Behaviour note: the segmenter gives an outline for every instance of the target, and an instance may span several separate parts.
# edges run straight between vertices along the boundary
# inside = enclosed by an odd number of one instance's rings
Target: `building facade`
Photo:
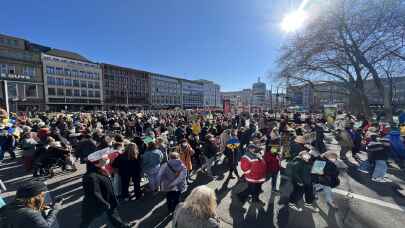
[[[211,81],[205,80],[204,80],[201,79],[196,81],[199,82],[203,84],[203,104],[204,108],[221,108],[222,106],[221,99],[220,86]]]
[[[40,53],[35,51],[30,50],[28,41],[22,39],[4,35],[0,35],[0,101],[2,106],[12,112],[23,111],[42,111],[45,109],[43,79],[41,59]]]
[[[73,110],[101,110],[103,104],[102,81],[102,74],[101,67],[97,64],[91,62],[82,56],[75,53],[53,49],[42,54],[43,69],[45,93],[45,102],[48,110],[55,111],[59,111],[64,109]]]
[[[258,80],[258,82],[254,83],[252,87],[252,104],[251,108],[255,109],[253,110],[256,111],[261,111],[265,109],[266,107],[266,97],[267,93],[266,84],[260,81],[260,77]]]
[[[154,109],[182,107],[182,93],[180,79],[173,77],[152,73],[150,73],[151,86],[150,93],[150,97],[151,107]]]
[[[101,65],[103,78],[103,89],[104,109],[113,109],[125,107],[129,108],[144,107],[149,106],[149,86],[150,82],[149,77],[147,72],[103,63]]]
[[[181,85],[182,97],[181,95],[182,101],[181,99],[182,108],[187,109],[203,108],[203,97],[204,99],[203,92],[204,88],[202,83],[195,81],[188,80],[184,79],[181,79]]]

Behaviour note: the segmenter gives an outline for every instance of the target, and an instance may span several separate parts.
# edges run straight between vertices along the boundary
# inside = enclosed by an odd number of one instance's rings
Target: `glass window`
[[[33,77],[31,76],[35,76],[35,68],[34,68],[30,66],[25,66],[23,69],[23,75]]]
[[[69,87],[73,85],[73,83],[71,79],[65,79],[65,86],[69,86]]]
[[[48,77],[47,80],[48,85],[56,85],[56,81],[54,77]]]
[[[88,83],[88,88],[95,88],[93,86],[93,82],[91,81],[86,82]]]
[[[100,91],[95,91],[95,97],[100,97]]]
[[[59,75],[63,75],[63,68],[57,67],[55,69],[55,73]]]
[[[15,83],[8,83],[7,86],[8,92],[8,96],[11,97],[16,97],[18,96],[17,89],[17,84]]]
[[[79,73],[79,77],[84,78],[85,76],[85,72],[84,71],[80,71]]]
[[[70,89],[66,89],[66,96],[72,96],[72,90]]]
[[[100,87],[100,83],[98,82],[94,82],[94,88],[99,89]]]
[[[78,80],[73,80],[73,86],[76,87],[80,87],[80,81]]]
[[[48,95],[54,96],[55,94],[56,96],[56,92],[55,88],[48,88]]]
[[[62,88],[58,88],[57,91],[57,95],[60,96],[64,96],[64,89]]]
[[[77,77],[78,77],[78,71],[76,70],[72,70],[72,76]]]
[[[74,96],[79,97],[80,95],[80,90],[75,89],[74,92]]]
[[[81,90],[81,97],[87,97],[87,90]]]
[[[64,86],[64,79],[62,78],[56,78],[56,84],[59,86]]]
[[[64,75],[69,76],[71,76],[71,72],[70,69],[66,69],[65,67],[64,71]]]
[[[37,86],[35,85],[25,85],[25,96],[28,97],[36,97],[38,96],[37,91]]]
[[[8,73],[11,74],[16,74],[15,65],[8,65]]]
[[[87,81],[80,81],[80,84],[82,88],[87,88]]]
[[[0,72],[6,74],[7,72],[7,65],[5,64],[0,64]]]
[[[88,97],[94,97],[94,91],[90,91],[92,90],[88,91]]]

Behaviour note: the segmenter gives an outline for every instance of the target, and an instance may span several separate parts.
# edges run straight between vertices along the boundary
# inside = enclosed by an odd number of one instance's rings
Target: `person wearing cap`
[[[80,228],[96,227],[94,225],[99,221],[107,223],[108,227],[128,228],[132,225],[124,222],[121,218],[118,211],[118,200],[114,192],[112,181],[108,172],[103,168],[108,164],[108,160],[104,155],[97,160],[88,159],[87,164],[87,170],[82,179],[82,183],[84,192],[84,198],[82,202],[81,219]]]
[[[264,203],[259,199],[259,195],[261,191],[261,184],[265,181],[267,170],[267,166],[266,162],[263,158],[260,149],[257,145],[253,144],[249,144],[249,145],[245,154],[241,159],[241,163],[240,166],[244,174],[244,178],[248,184],[248,188],[238,194],[238,198],[243,202],[250,196],[252,197],[252,202],[258,203],[263,205]]]
[[[45,204],[45,194],[47,190],[46,186],[43,182],[37,181],[29,181],[23,183],[18,187],[16,195],[16,200],[12,203],[6,207],[4,214],[5,219],[4,228],[49,228],[53,226],[53,224],[57,222],[57,216],[58,212],[62,209],[62,201],[57,202],[51,207]],[[49,211],[46,214],[45,211]]]
[[[147,147],[145,152],[142,156],[142,167],[144,172],[147,176],[149,181],[149,190],[152,191],[156,191],[158,188],[157,177],[160,167],[160,165],[163,159],[163,154],[156,146],[155,140],[154,138],[150,136],[146,136],[144,139],[144,143],[145,143]]]
[[[291,143],[290,148],[290,159],[292,159],[296,157],[301,151],[309,151],[309,147],[308,149],[305,145],[305,140],[303,136],[296,136],[293,143]]]

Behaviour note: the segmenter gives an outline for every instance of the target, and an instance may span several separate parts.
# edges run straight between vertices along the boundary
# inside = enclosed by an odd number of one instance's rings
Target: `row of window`
[[[0,45],[14,46],[18,46],[18,40],[16,39],[8,38],[4,37],[0,37]]]
[[[100,78],[100,76],[98,72],[79,71],[79,70],[74,69],[70,69],[66,68],[58,67],[47,66],[46,69],[46,73],[48,74],[69,76],[72,77],[79,77],[85,79],[99,80]]]
[[[47,80],[48,85],[61,86],[73,87],[77,87],[95,89],[100,89],[100,83],[96,81],[90,81],[78,80],[66,79],[55,77],[48,77]]]
[[[94,64],[81,62],[77,61],[69,60],[61,58],[55,57],[45,56],[44,59],[45,60],[57,62],[59,62],[73,64],[81,66],[90,67],[98,68],[98,65]]]
[[[129,91],[119,90],[104,90],[107,97],[108,96],[120,96],[125,97],[126,95],[127,97],[127,92],[129,97],[137,96],[145,96],[146,94],[139,91],[127,90]]]
[[[96,99],[88,99],[70,98],[49,98],[48,101],[54,103],[61,103],[74,104],[79,103],[100,104],[101,102],[100,100]]]
[[[98,98],[102,95],[100,95],[100,91],[86,90],[73,89],[55,88],[48,88],[48,95],[51,96],[62,96],[85,97],[94,97]]]
[[[22,97],[30,97],[28,98],[38,97],[38,90],[37,85],[33,84],[26,84],[21,88],[25,88],[21,91],[19,92],[17,83],[9,82],[7,85],[8,92],[8,96],[11,98]],[[20,94],[20,93],[24,93],[25,94]]]
[[[34,67],[30,66],[23,66],[21,72],[17,72],[16,67],[15,65],[11,64],[0,64],[0,73],[5,74],[21,74],[25,76],[34,77],[36,74],[36,70]]]
[[[157,97],[152,97],[152,103],[155,104],[179,104],[180,102],[180,101],[179,97],[173,96],[159,96]]]

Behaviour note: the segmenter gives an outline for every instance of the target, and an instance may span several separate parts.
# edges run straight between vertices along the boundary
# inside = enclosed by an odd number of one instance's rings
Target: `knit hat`
[[[34,197],[38,195],[42,192],[48,191],[46,186],[43,182],[37,181],[29,181],[22,184],[21,184],[17,190],[16,197],[18,198],[22,198],[22,199]]]

